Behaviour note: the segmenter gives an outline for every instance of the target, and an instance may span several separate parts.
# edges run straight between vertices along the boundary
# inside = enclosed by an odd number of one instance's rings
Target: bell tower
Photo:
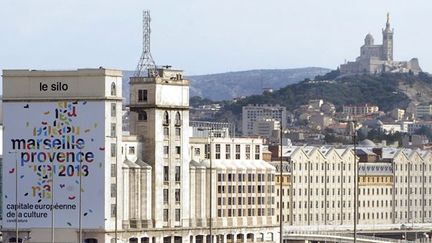
[[[387,13],[387,17],[386,28],[382,30],[383,38],[382,55],[382,59],[388,61],[393,61],[393,37],[394,31],[390,26],[390,17],[389,13]]]

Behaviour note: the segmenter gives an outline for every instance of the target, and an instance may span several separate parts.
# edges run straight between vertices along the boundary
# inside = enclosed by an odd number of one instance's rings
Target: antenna
[[[143,13],[143,51],[135,72],[134,75],[136,77],[157,77],[158,75],[157,71],[156,70],[156,66],[155,61],[154,61],[150,51],[150,35],[151,31],[150,24],[151,20],[150,15],[150,11],[148,10],[144,10]],[[147,70],[147,74],[145,73]]]

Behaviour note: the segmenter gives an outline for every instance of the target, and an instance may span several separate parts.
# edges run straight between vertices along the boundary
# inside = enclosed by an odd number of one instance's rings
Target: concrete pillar
[[[222,237],[222,243],[227,243],[227,236],[225,233]]]
[[[203,243],[207,243],[207,235],[203,235]]]
[[[155,237],[155,243],[163,243],[163,236],[157,236],[159,237]]]
[[[245,243],[247,242],[247,233],[243,233],[243,237],[242,242]]]
[[[190,243],[195,243],[196,241],[196,236],[194,235],[192,235],[188,238],[190,239]]]
[[[254,233],[252,233],[252,242],[256,242],[256,234]]]
[[[237,243],[237,234],[233,234],[233,242],[231,243]]]

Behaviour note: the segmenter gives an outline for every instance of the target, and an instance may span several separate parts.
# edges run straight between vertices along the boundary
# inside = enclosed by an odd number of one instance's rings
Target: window
[[[181,126],[181,116],[179,112],[177,112],[175,116],[175,125],[177,126]]]
[[[175,201],[176,203],[180,203],[180,197],[181,199],[180,194],[180,189],[175,189]]]
[[[147,90],[138,90],[138,102],[147,102],[148,100],[148,94]]]
[[[169,190],[167,189],[163,189],[163,202],[166,204],[170,203],[169,202]]]
[[[163,125],[169,125],[169,116],[167,111],[164,112],[163,121]]]
[[[180,209],[175,209],[175,221],[180,221]]]
[[[181,134],[181,128],[177,128],[179,127],[175,128],[175,136],[179,137]]]
[[[163,212],[163,218],[164,222],[168,222],[168,209],[164,209]]]
[[[116,168],[116,164],[111,164],[111,177],[115,177],[117,173]]]
[[[176,154],[179,155],[181,154],[181,147],[179,146],[174,147],[176,148]]]
[[[235,159],[240,159],[240,145],[235,145],[235,151],[236,155],[235,153]]]
[[[111,143],[111,157],[116,157],[116,144],[115,143]]]
[[[116,103],[111,103],[111,117],[116,117]]]
[[[226,144],[225,151],[225,155],[226,153],[225,159],[229,160],[231,156],[230,157],[231,153],[231,146],[230,144]]]
[[[251,159],[251,149],[250,145],[246,145],[246,158],[247,160]]]
[[[116,204],[111,204],[111,217],[116,217]]]
[[[166,157],[169,153],[169,146],[165,146],[163,147],[164,153],[164,154]]]
[[[215,147],[215,157],[216,159],[220,159],[221,157],[221,146],[220,144],[216,144]]]
[[[129,146],[128,151],[128,153],[133,155],[134,153],[135,155],[135,147],[133,146]]]
[[[112,183],[111,186],[111,194],[110,192],[111,196],[112,197],[116,197],[116,193],[117,195],[116,191],[117,187],[116,189],[116,184]]]
[[[199,156],[200,154],[200,148],[194,148],[194,152],[195,156]]]
[[[116,85],[114,81],[111,85],[111,96],[116,96]]]
[[[169,167],[168,166],[164,166],[164,180],[165,182],[169,181]]]
[[[258,160],[260,159],[260,145],[255,145],[255,159]]]
[[[210,158],[210,145],[209,144],[205,144],[205,158],[208,159]]]
[[[163,131],[164,136],[169,136],[169,127],[165,127],[164,126]]]
[[[147,115],[146,111],[139,111],[138,114],[138,120],[141,121],[147,121]]]
[[[111,132],[110,133],[111,137],[116,137],[116,123],[111,123]]]
[[[175,180],[176,182],[180,182],[181,174],[181,168],[180,166],[176,166],[175,169]]]

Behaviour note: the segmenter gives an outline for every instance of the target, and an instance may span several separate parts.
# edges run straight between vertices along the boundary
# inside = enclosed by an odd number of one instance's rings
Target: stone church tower
[[[388,61],[393,61],[393,36],[394,30],[390,28],[390,17],[388,12],[387,17],[386,28],[382,30],[383,37],[382,56],[383,54],[382,59]]]

